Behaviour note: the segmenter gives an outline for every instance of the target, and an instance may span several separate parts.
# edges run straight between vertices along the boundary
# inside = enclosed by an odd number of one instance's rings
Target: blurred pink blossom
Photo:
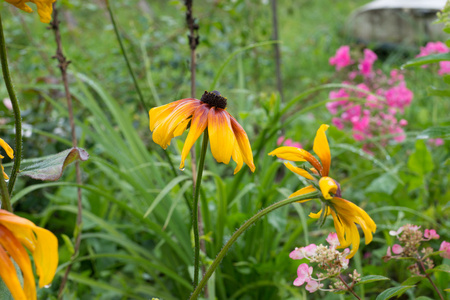
[[[446,252],[440,253],[440,256],[445,258],[450,259],[450,243],[446,241],[443,241],[440,246],[439,251],[444,251]]]
[[[298,248],[296,246],[295,250],[290,253],[289,257],[296,260],[305,258],[310,257],[314,255],[317,247],[317,245],[313,244],[307,245],[309,246]]]
[[[331,246],[335,248],[340,245],[339,239],[338,238],[337,233],[330,233],[327,238],[326,240]]]
[[[331,65],[335,65],[337,71],[349,65],[353,64],[353,61],[351,60],[350,53],[350,47],[346,45],[345,46],[341,46],[336,52],[335,56],[330,58],[329,60],[329,64]]]
[[[7,109],[11,111],[13,109],[11,100],[8,98],[4,98],[3,101],[3,103]]]
[[[424,233],[424,237],[428,239],[438,239],[440,238],[439,234],[437,234],[436,230],[432,229],[431,230],[427,229],[425,229]]]
[[[436,146],[440,146],[444,144],[444,140],[441,138],[436,138],[434,139],[428,139],[429,144],[438,147]]]
[[[316,291],[324,285],[315,280],[310,280],[305,287],[305,289],[311,293],[315,292]]]
[[[304,284],[305,282],[309,282],[311,279],[311,275],[313,271],[313,268],[308,266],[306,263],[304,263],[300,265],[297,270],[297,277],[294,281],[293,284],[296,286],[300,286]]]
[[[403,247],[402,247],[398,244],[394,244],[392,247],[392,252],[395,254],[401,254],[403,251]]]
[[[450,51],[450,50],[444,43],[440,42],[430,42],[424,47],[420,47],[420,53],[415,57],[421,57],[426,56],[432,54],[446,53]],[[450,62],[446,61],[441,61],[443,62],[439,62],[440,69],[438,70],[438,74],[442,76],[442,75],[450,73]],[[426,68],[427,66],[428,65],[424,65],[421,67]]]
[[[372,75],[372,71],[373,63],[377,60],[377,56],[374,52],[369,49],[364,49],[364,57],[360,62],[359,66],[358,66],[361,73],[364,77],[369,77]]]
[[[282,144],[284,144],[286,146],[294,147],[298,148],[302,148],[302,146],[301,144],[297,142],[294,142],[290,139],[286,139],[286,141],[284,136],[280,136],[277,140],[277,144],[278,146]]]

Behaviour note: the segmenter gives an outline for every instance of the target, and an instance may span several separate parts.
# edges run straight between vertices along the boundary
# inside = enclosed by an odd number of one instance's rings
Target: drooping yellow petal
[[[341,221],[337,216],[335,212],[331,209],[330,208],[330,213],[331,213],[336,231],[338,238],[341,247],[347,247],[349,246],[351,242],[350,241],[346,241],[345,237],[345,233],[344,226]]]
[[[167,118],[174,109],[176,107],[181,103],[185,102],[185,98],[181,100],[175,101],[161,106],[155,107],[149,110],[149,125],[150,131],[153,131],[155,128],[157,126]]]
[[[1,167],[3,174],[4,179],[7,180],[9,179],[9,177],[4,171],[4,169],[3,164]]]
[[[329,194],[331,193],[336,194],[338,187],[336,183],[332,178],[328,177],[322,177],[319,181],[319,186],[324,197],[324,198],[329,200],[333,198],[333,196]]]
[[[312,186],[307,186],[295,192],[288,197],[290,198],[306,194],[316,191],[316,189]],[[297,201],[297,203],[303,203],[313,199],[304,199],[306,200]]]
[[[4,149],[8,156],[12,159],[14,158],[14,152],[12,148],[2,139],[0,137],[0,146]],[[4,156],[0,157],[3,158],[3,157]]]
[[[374,233],[375,233],[376,229],[376,225],[375,223],[371,218],[365,211],[355,204],[347,200],[338,197],[334,197],[332,200],[334,207],[338,207],[341,212],[351,216],[359,216],[366,224],[370,230]]]
[[[36,4],[39,16],[40,16],[40,21],[44,23],[49,23],[51,20],[52,10],[52,3],[56,1],[57,0],[5,0],[9,3],[10,3],[26,12],[32,12],[32,10],[27,4],[26,6],[26,2],[31,2]]]
[[[185,120],[190,118],[197,107],[200,106],[200,101],[187,101],[183,102],[173,109],[171,113],[160,123],[154,129],[152,137],[154,142],[160,145],[165,150],[169,144],[170,146],[170,141],[174,136],[174,132],[180,124],[182,124]]]
[[[279,158],[288,160],[293,161],[307,161],[316,169],[321,173],[322,171],[322,167],[318,160],[310,153],[306,150],[295,147],[288,146],[284,146],[276,149],[268,154],[269,155],[275,155]]]
[[[240,146],[235,146],[233,151],[232,158],[236,163],[237,165],[234,171],[234,175],[235,174],[242,168],[244,162],[243,160],[243,156],[239,147]]]
[[[288,162],[284,162],[285,166],[291,171],[305,178],[310,180],[314,180],[314,177],[313,177],[305,170],[301,168],[293,166],[293,165]]]
[[[181,159],[180,169],[183,169],[185,160],[190,150],[195,142],[204,131],[207,125],[208,119],[208,115],[209,109],[204,105],[200,105],[195,111],[192,118],[191,123],[190,129],[182,150]]]
[[[36,299],[36,291],[35,282],[30,259],[27,252],[20,242],[19,242],[7,228],[1,225],[0,226],[0,247],[3,247],[12,258],[17,264],[21,270],[24,282],[23,289],[27,299]]]
[[[312,211],[309,215],[310,218],[319,219],[322,213],[322,209],[317,213],[312,213]],[[326,216],[330,215],[330,209],[327,205],[327,209]]]
[[[330,168],[331,161],[331,157],[329,145],[327,139],[325,132],[328,128],[330,126],[323,124],[322,124],[318,130],[315,137],[314,142],[313,149],[314,151],[320,159],[323,168],[321,172],[322,177],[323,176],[328,176]]]
[[[9,212],[0,209],[0,224],[7,228],[14,236],[18,240],[30,251],[33,256],[36,267],[36,271],[40,278],[38,286],[43,287],[51,282],[55,274],[58,262],[58,245],[57,238],[49,231],[43,228],[38,227],[32,222],[24,218],[19,217]]]
[[[16,270],[13,264],[5,250],[0,245],[0,276],[5,284],[8,288],[12,295],[15,300],[27,300],[23,289],[19,280],[17,276]]]
[[[230,119],[230,115],[224,110],[219,108],[212,107],[209,111],[208,116],[208,129],[211,151],[214,157],[218,162],[222,162],[228,164],[231,158],[235,146],[236,140],[234,133],[231,127]]]
[[[255,170],[255,168],[251,146],[247,135],[245,131],[239,123],[230,115],[230,122],[238,145],[244,161],[249,167],[253,173]]]

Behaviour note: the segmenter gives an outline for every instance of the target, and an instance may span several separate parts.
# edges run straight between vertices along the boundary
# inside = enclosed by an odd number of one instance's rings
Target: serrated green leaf
[[[435,126],[437,127],[432,127],[428,128],[420,133],[417,137],[417,139],[421,139],[438,138],[450,138],[450,126]]]
[[[410,277],[403,282],[402,283],[401,285],[405,286],[414,285],[416,284],[425,278],[424,276],[412,276]]]
[[[25,168],[19,174],[22,176],[27,176],[37,180],[54,181],[58,180],[62,175],[64,170],[68,165],[77,160],[85,161],[89,158],[89,154],[85,150],[81,148],[71,148],[56,154],[45,157],[34,164]]]
[[[395,296],[399,296],[403,294],[406,290],[413,288],[415,286],[400,286],[396,287],[390,288],[384,291],[377,296],[376,300],[384,300],[389,299]]]
[[[356,285],[364,284],[373,282],[387,280],[391,280],[388,278],[383,276],[377,275],[369,275],[361,278],[361,279]]]
[[[429,152],[424,141],[422,140],[417,140],[415,146],[415,151],[410,156],[408,162],[408,168],[419,175],[424,175],[430,172],[434,169],[434,165],[431,154]]]
[[[450,267],[449,265],[445,265],[444,264],[440,265],[432,269],[430,269],[426,271],[427,273],[438,272],[443,272],[450,273]]]
[[[434,54],[426,56],[416,58],[405,63],[401,68],[405,68],[415,66],[419,66],[427,64],[434,63],[442,61],[450,61],[450,53],[443,53],[439,54]]]

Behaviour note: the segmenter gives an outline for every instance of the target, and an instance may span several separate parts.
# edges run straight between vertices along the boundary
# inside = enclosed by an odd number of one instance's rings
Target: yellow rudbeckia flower
[[[33,11],[26,3],[26,2],[30,2],[34,3],[37,7],[37,10],[40,17],[40,21],[44,23],[48,23],[51,21],[52,9],[53,11],[52,4],[57,0],[7,0],[5,1],[9,3],[24,11],[29,13]]]
[[[227,99],[222,97],[218,91],[209,92],[205,92],[200,100],[192,98],[182,99],[168,104],[153,108],[149,111],[150,123],[150,129],[153,133],[152,137],[154,142],[158,144],[165,150],[170,143],[171,139],[182,134],[190,123],[190,129],[182,150],[180,169],[184,169],[184,162],[190,150],[195,142],[208,127],[211,152],[216,160],[223,163],[228,164],[231,158],[237,163],[234,173],[235,174],[242,168],[244,161],[254,173],[255,168],[252,151],[248,137],[241,125],[226,111]]]
[[[55,274],[58,262],[58,245],[57,238],[49,231],[43,228],[37,226],[29,220],[19,217],[7,211],[0,209],[0,276],[10,291],[15,300],[32,300],[37,298],[36,293],[36,286],[31,263],[28,253],[26,249],[30,252],[33,257],[37,275],[39,276],[39,287],[43,287],[51,283]],[[23,288],[20,282],[14,265],[12,259],[17,264],[20,269],[23,276]]]
[[[14,158],[14,152],[12,148],[2,139],[0,137],[0,147],[4,149],[8,156],[12,159]],[[4,178],[4,179],[8,180],[9,178],[7,174],[4,171],[3,164],[2,166],[2,170]],[[0,154],[0,159],[2,159],[5,157],[1,155]]]
[[[314,167],[309,170],[294,166],[288,162],[285,163],[286,167],[293,172],[309,180],[312,184],[293,193],[290,197],[306,194],[317,190],[321,191],[326,208],[325,216],[332,215],[335,227],[340,243],[340,248],[344,248],[351,245],[352,249],[347,258],[352,258],[359,248],[360,240],[360,235],[356,224],[360,225],[364,233],[366,240],[366,244],[370,243],[376,230],[376,224],[364,210],[351,202],[341,198],[341,193],[339,184],[333,179],[328,177],[331,163],[331,156],[329,146],[325,132],[329,126],[327,125],[321,125],[315,136],[313,149],[319,158],[320,162],[310,153],[306,150],[294,147],[281,147],[274,150],[268,155],[275,155],[279,158],[292,161],[305,161],[310,163]],[[311,213],[309,216],[313,218],[319,218],[322,214],[322,210],[315,214]],[[300,201],[305,202],[312,199]]]

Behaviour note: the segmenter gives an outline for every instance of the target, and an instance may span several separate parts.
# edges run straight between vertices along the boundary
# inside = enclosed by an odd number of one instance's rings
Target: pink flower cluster
[[[403,74],[394,68],[387,77],[381,70],[375,70],[373,65],[377,59],[377,55],[369,49],[364,49],[363,56],[359,59],[357,64],[351,59],[349,46],[342,46],[337,51],[335,56],[330,59],[330,65],[336,65],[336,71],[347,72],[342,83],[357,87],[355,88],[343,88],[329,92],[330,101],[327,105],[329,112],[335,116],[331,121],[338,129],[351,128],[354,140],[361,141],[378,136],[393,135],[393,141],[402,142],[405,138],[404,128],[408,123],[405,119],[399,119],[399,115],[403,113],[405,108],[411,104],[414,95],[406,86]],[[369,143],[363,146],[365,150],[369,150],[373,146]],[[383,146],[390,140],[387,138],[380,141]],[[341,69],[351,66],[345,70]]]
[[[300,143],[296,142],[294,142],[290,139],[285,139],[285,137],[284,136],[280,136],[277,140],[277,145],[279,146],[283,144],[285,146],[289,146],[298,148],[302,148],[302,145]]]
[[[427,56],[431,54],[448,53],[450,50],[444,43],[437,41],[439,42],[431,42],[427,43],[425,47],[420,47],[420,53],[415,57],[420,57]],[[438,74],[442,76],[442,75],[450,73],[450,61],[443,61],[439,62],[439,64],[440,69],[438,70]],[[422,67],[427,67],[427,64]]]
[[[341,252],[336,249],[340,244],[336,233],[331,233],[326,240],[331,245],[327,246],[312,244],[305,247],[297,248],[288,255],[294,260],[307,259],[312,263],[318,263],[318,267],[326,273],[318,273],[317,278],[313,278],[313,267],[308,265],[307,263],[302,263],[297,270],[297,277],[293,283],[296,286],[301,286],[306,283],[305,289],[312,293],[320,289],[325,285],[320,281],[338,276],[342,271],[348,268],[349,261],[346,257],[351,252],[348,248]],[[336,284],[334,290],[343,290],[346,288]],[[358,281],[359,274],[354,276],[354,281]]]

